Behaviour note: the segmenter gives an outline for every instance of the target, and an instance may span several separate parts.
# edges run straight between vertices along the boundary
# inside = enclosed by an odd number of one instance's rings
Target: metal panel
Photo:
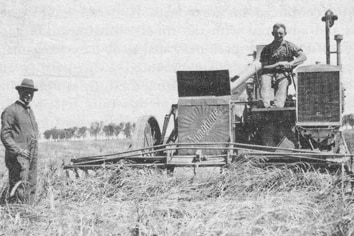
[[[341,121],[341,96],[340,73],[340,69],[330,66],[324,66],[322,65],[317,67],[316,66],[310,67],[300,70],[297,74],[298,85],[297,98],[297,125],[304,125],[313,124],[316,125],[340,125]]]
[[[230,81],[229,74],[228,70],[220,70],[216,71],[178,71],[177,73],[178,91],[179,97],[212,96],[223,96],[231,94],[230,87]]]
[[[207,104],[205,99],[200,99],[200,104],[197,103],[198,99],[194,99],[192,105],[178,105],[178,138],[180,143],[184,143],[223,142],[228,142],[230,139],[230,107],[229,103],[217,103],[213,102],[212,105]],[[179,155],[195,154],[197,150],[189,149],[179,150]],[[218,154],[222,154],[223,150],[206,150],[203,154],[207,155]],[[184,101],[183,104],[187,104]]]

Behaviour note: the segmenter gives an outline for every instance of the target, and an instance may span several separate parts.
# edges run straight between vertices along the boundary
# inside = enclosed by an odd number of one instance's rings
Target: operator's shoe
[[[256,101],[255,102],[255,106],[258,108],[265,108],[265,106],[263,100],[258,100]]]
[[[267,108],[279,108],[279,106],[275,104],[275,102],[274,101],[270,101],[270,106]]]

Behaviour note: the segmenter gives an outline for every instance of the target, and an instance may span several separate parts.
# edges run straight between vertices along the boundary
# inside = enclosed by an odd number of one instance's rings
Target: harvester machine
[[[261,72],[261,65],[259,61],[259,56],[263,46],[258,46],[254,54],[254,61],[240,75],[230,78],[228,70],[206,71],[177,71],[178,93],[178,103],[171,106],[170,112],[166,115],[161,130],[157,119],[153,115],[141,117],[137,122],[132,148],[123,152],[105,155],[76,158],[66,168],[87,170],[88,169],[120,165],[123,160],[126,166],[141,167],[151,166],[165,168],[172,170],[176,167],[223,167],[236,160],[243,158],[262,160],[265,165],[283,165],[289,163],[305,163],[326,168],[342,168],[351,173],[353,168],[353,158],[348,149],[341,130],[344,98],[342,84],[342,69],[340,59],[340,47],[341,35],[336,35],[337,47],[337,65],[330,65],[329,30],[336,18],[332,11],[328,10],[323,18],[326,25],[326,46],[327,64],[319,64],[300,66],[290,73],[294,94],[289,95],[283,108],[265,108],[259,96],[259,83]]]

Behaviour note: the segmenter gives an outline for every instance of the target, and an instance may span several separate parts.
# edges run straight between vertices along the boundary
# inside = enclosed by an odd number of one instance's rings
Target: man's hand
[[[292,64],[290,62],[284,61],[279,62],[277,63],[280,68],[288,69],[292,69]]]
[[[263,64],[263,68],[264,72],[273,72],[274,69],[282,71],[290,71],[294,68],[293,67],[292,63],[285,61],[281,61],[270,65]]]
[[[19,154],[21,156],[27,159],[30,159],[30,152],[28,150],[24,149],[22,149]]]

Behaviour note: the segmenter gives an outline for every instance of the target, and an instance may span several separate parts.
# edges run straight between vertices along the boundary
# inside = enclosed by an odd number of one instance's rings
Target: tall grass
[[[71,157],[113,152],[125,148],[130,144],[115,141],[101,142],[61,143],[41,143],[40,170],[36,204],[32,206],[22,205],[7,205],[0,207],[0,235],[322,235],[351,235],[354,231],[354,198],[349,194],[343,194],[340,174],[303,169],[299,167],[265,168],[256,167],[252,162],[244,161],[232,164],[221,172],[218,168],[198,169],[195,177],[191,169],[177,169],[175,175],[170,175],[166,171],[152,168],[144,169],[133,169],[123,166],[113,170],[98,170],[74,179],[72,173],[67,173],[62,168],[63,161],[68,161]],[[4,167],[0,173],[2,183],[6,182],[7,177]]]

